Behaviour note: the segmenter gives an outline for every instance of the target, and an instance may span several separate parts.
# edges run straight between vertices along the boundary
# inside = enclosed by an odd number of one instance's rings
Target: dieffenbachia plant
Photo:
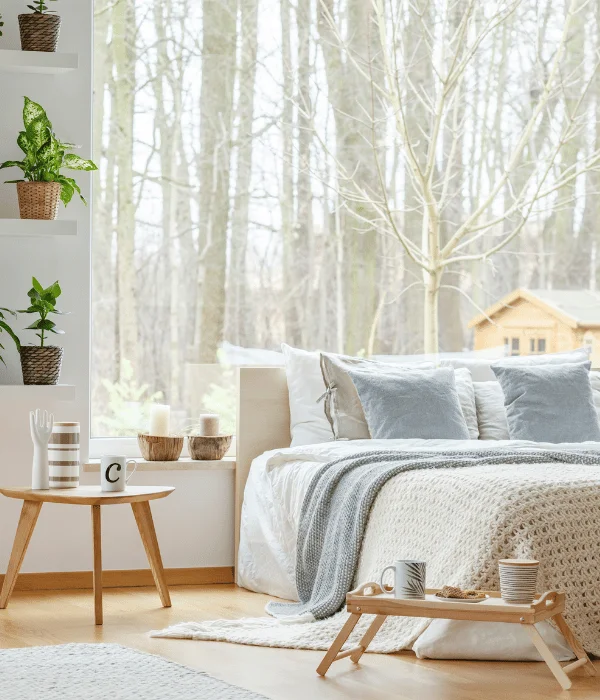
[[[64,331],[58,329],[53,321],[48,318],[48,314],[61,314],[66,313],[56,309],[56,302],[62,291],[58,281],[57,281],[45,289],[34,276],[32,279],[32,287],[28,293],[29,301],[30,305],[27,309],[19,310],[19,313],[38,315],[40,317],[25,329],[39,331],[35,334],[40,338],[40,347],[44,347],[45,337],[46,333],[60,334],[64,334]]]
[[[19,167],[23,172],[24,177],[20,180],[12,180],[6,182],[58,182],[61,186],[61,199],[66,207],[76,191],[85,205],[87,203],[74,179],[61,173],[64,169],[76,171],[95,171],[98,167],[90,160],[86,160],[69,151],[77,147],[74,144],[63,142],[57,138],[45,111],[40,105],[25,97],[23,116],[24,130],[19,133],[17,143],[25,155],[22,161],[7,161],[1,164],[0,168]]]
[[[6,308],[0,307],[0,337],[3,332],[6,332],[14,342],[18,350],[20,347],[20,342],[18,338],[10,326],[7,322],[5,314],[10,314],[16,318],[17,315],[15,311]],[[5,365],[6,364],[0,352],[0,362]],[[3,345],[0,341],[0,351],[5,349]]]

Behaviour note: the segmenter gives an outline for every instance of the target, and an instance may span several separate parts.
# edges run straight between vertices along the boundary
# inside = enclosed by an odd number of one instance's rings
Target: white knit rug
[[[264,696],[233,686],[200,672],[169,661],[161,657],[147,654],[115,644],[70,644],[0,650],[0,698],[8,700],[223,700],[265,700]]]

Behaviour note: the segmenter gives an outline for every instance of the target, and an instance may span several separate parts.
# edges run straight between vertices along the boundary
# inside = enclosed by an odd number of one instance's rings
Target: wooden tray
[[[572,686],[568,675],[581,666],[588,675],[595,676],[597,671],[562,615],[565,608],[565,594],[557,591],[546,591],[530,604],[523,605],[504,602],[497,591],[484,591],[490,597],[478,604],[443,601],[435,596],[439,589],[427,589],[425,600],[398,599],[374,582],[367,582],[346,595],[347,610],[350,616],[316,670],[318,674],[324,676],[334,661],[349,657],[356,664],[372,641],[388,616],[402,616],[513,623],[523,625],[531,640],[559,683],[566,690]],[[578,659],[564,666],[558,662],[537,630],[534,624],[552,617]],[[343,646],[363,614],[376,615],[357,645],[342,651]]]

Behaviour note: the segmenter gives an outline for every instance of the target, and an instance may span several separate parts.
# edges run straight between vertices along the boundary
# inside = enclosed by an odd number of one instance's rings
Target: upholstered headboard
[[[250,468],[253,459],[268,450],[289,446],[291,441],[288,390],[284,367],[240,367],[238,371],[238,400],[236,446],[235,509],[235,564],[237,569],[237,559],[241,514],[244,491]]]

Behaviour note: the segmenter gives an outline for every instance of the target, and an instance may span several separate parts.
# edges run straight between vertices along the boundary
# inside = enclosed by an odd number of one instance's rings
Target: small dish
[[[481,597],[475,598],[455,598],[443,597],[436,594],[435,597],[439,600],[447,602],[460,603],[478,603],[488,599],[490,595],[485,595]]]

